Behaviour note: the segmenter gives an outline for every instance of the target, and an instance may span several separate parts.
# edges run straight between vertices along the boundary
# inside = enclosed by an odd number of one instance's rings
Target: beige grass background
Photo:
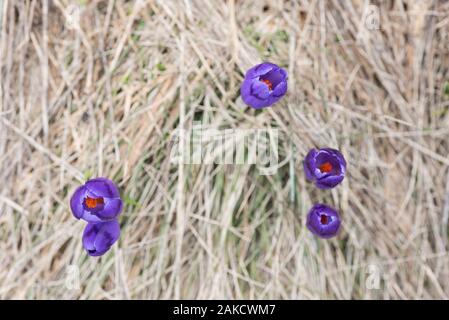
[[[158,299],[175,298],[350,299],[384,299],[449,298],[448,226],[449,210],[449,1],[370,1],[380,9],[380,29],[370,30],[365,11],[369,2],[360,0],[342,1],[300,0],[296,1],[180,0],[129,1],[5,0],[1,2],[0,207],[0,298],[39,299]],[[171,136],[179,128],[189,130],[199,119],[214,129],[278,128],[280,163],[277,174],[264,177],[254,165],[181,165],[170,162]],[[72,218],[69,207],[70,194],[88,177],[105,176],[117,181],[126,204],[121,220],[122,234],[118,243],[101,258],[90,258],[82,249],[81,236],[85,223]],[[238,92],[245,70],[262,61],[273,61],[289,71],[289,93],[275,107],[256,112],[243,104]],[[348,174],[343,184],[331,191],[320,191],[305,181],[301,162],[309,148],[325,146],[341,149],[348,161]],[[305,227],[305,215],[314,202],[324,202],[339,209],[344,223],[339,236],[326,242],[313,237]],[[68,285],[67,276],[79,274],[79,288]],[[380,280],[378,289],[371,287],[377,272]]]

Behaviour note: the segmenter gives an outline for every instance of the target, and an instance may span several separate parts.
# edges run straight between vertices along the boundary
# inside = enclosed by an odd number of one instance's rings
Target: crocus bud
[[[241,86],[241,96],[244,102],[255,109],[265,108],[274,104],[284,96],[287,91],[287,71],[272,63],[265,62],[265,63],[260,64],[253,67],[246,72],[244,80]]]
[[[96,223],[88,223],[83,233],[82,239],[84,248],[90,256],[100,256],[107,252],[110,248],[118,239],[120,235],[120,228],[119,224],[117,220],[112,221]]]
[[[87,181],[85,184],[77,188],[70,201],[70,205],[73,215],[78,219],[82,219],[88,222],[94,222],[94,223],[114,220],[121,212],[123,208],[123,204],[117,186],[111,180],[104,178],[96,178]]]
[[[333,237],[338,233],[341,223],[340,218],[338,212],[334,209],[326,205],[322,204],[315,204],[310,210],[307,216],[307,220],[306,225],[309,230],[314,234],[322,238],[329,238]]]
[[[318,150],[313,149],[309,151],[303,163],[306,176],[307,179],[314,182],[317,187],[321,189],[330,189],[341,183],[344,178],[346,170],[346,162],[342,154],[337,150],[329,148],[323,148]]]

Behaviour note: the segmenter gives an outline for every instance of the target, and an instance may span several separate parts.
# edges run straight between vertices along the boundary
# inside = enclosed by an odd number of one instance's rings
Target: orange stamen
[[[265,83],[265,85],[266,83],[270,91],[272,90],[272,84],[269,80],[265,79],[260,80]]]
[[[330,162],[326,162],[319,166],[319,168],[320,172],[329,173],[332,169],[333,167],[331,163]]]
[[[98,204],[104,204],[104,199],[100,197],[101,198],[94,198],[86,197],[85,199],[85,203],[87,207],[91,209],[96,208]]]
[[[322,224],[326,225],[328,222],[328,216],[324,215],[321,215],[320,218],[321,225]]]

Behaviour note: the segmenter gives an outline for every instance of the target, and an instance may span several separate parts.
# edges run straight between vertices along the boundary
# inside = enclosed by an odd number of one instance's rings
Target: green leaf
[[[443,87],[443,92],[445,95],[449,95],[449,81],[446,81]]]
[[[88,170],[83,173],[84,179],[85,180],[87,181],[88,180],[93,176],[93,173],[89,170]]]
[[[127,205],[139,208],[140,206],[141,208],[141,204],[136,200],[127,195],[125,195],[124,198],[124,203]]]
[[[288,42],[289,38],[289,36],[287,32],[288,31],[282,30],[280,30],[275,33],[275,37],[279,40],[283,42]]]
[[[156,66],[157,70],[162,72],[166,70],[166,66],[162,63],[158,63]]]
[[[126,74],[128,75],[125,75],[122,79],[123,84],[127,84],[128,83],[130,78],[130,74]]]

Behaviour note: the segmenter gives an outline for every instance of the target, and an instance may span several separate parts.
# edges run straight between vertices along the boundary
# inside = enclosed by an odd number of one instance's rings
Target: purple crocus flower
[[[244,80],[241,86],[241,97],[246,104],[256,109],[259,109],[270,106],[277,102],[287,91],[287,71],[272,63],[264,62],[264,63],[254,66],[246,72]]]
[[[100,256],[107,252],[110,248],[118,239],[120,235],[120,228],[119,224],[117,220],[112,221],[96,223],[88,223],[83,233],[83,246],[90,256]]]
[[[123,207],[123,203],[120,197],[119,191],[115,183],[108,179],[104,178],[96,178],[87,181],[85,184],[77,188],[70,201],[70,205],[73,215],[78,219],[82,219],[86,221],[95,223],[100,222],[110,221],[116,218],[120,214]]]
[[[346,162],[342,154],[337,150],[329,148],[323,148],[318,150],[313,149],[309,151],[304,161],[304,168],[307,179],[315,182],[316,186],[321,189],[330,189],[341,183],[344,178],[346,169]]]
[[[310,210],[307,216],[307,220],[306,225],[309,230],[314,234],[322,238],[330,238],[334,236],[338,233],[341,223],[340,218],[336,210],[327,206],[323,204],[315,204]]]

